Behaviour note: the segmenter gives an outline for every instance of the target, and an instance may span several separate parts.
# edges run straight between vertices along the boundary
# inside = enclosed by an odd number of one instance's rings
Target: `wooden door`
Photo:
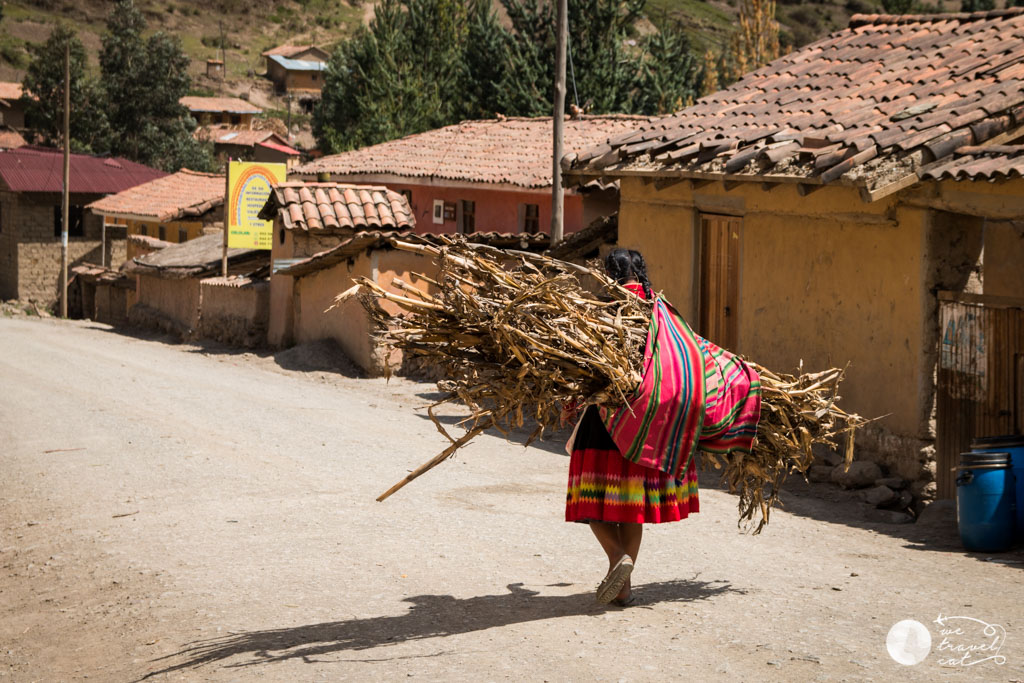
[[[737,326],[739,265],[739,248],[742,219],[738,217],[707,214],[701,214],[701,252],[700,275],[699,334],[718,345],[731,351],[736,351],[738,332]]]

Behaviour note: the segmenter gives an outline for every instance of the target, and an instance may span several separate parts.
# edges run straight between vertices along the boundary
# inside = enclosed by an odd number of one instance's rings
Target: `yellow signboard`
[[[228,175],[228,186],[225,211],[228,230],[228,248],[271,249],[272,241],[273,222],[259,219],[257,215],[266,203],[272,187],[286,180],[286,165],[277,163],[241,162],[229,162]]]

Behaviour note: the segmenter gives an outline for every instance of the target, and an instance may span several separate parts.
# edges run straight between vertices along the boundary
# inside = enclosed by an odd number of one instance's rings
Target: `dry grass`
[[[652,303],[639,299],[597,271],[539,255],[496,249],[450,237],[437,246],[411,240],[395,242],[395,247],[435,258],[441,268],[436,280],[415,274],[433,285],[430,295],[397,278],[393,283],[398,295],[365,278],[337,297],[336,304],[357,294],[377,325],[380,339],[386,346],[420,356],[444,368],[447,378],[439,384],[448,395],[429,410],[437,428],[451,444],[377,498],[382,500],[444,460],[483,431],[492,427],[504,431],[527,424],[536,425],[530,441],[558,425],[564,404],[621,404],[638,385]],[[721,468],[731,491],[739,494],[740,522],[749,521],[760,511],[755,534],[766,524],[785,477],[792,471],[805,472],[812,462],[813,443],[835,444],[834,439],[845,432],[847,460],[852,459],[853,430],[865,421],[836,407],[842,370],[783,376],[754,365],[761,375],[763,390],[761,419],[753,452],[725,457],[704,454],[705,463]],[[469,408],[465,436],[455,439],[434,416],[433,407],[455,400]],[[389,300],[403,309],[403,315],[391,316],[378,305],[379,298]]]

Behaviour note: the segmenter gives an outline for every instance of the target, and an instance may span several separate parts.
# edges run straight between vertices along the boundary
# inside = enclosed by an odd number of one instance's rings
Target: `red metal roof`
[[[295,156],[301,155],[300,151],[287,145],[276,143],[270,140],[265,140],[267,141],[258,142],[257,145],[290,155]]]
[[[102,158],[79,154],[70,154],[70,189],[71,193],[96,194],[113,194],[145,182],[166,176],[165,172],[123,159],[114,157]],[[60,150],[40,147],[28,146],[0,152],[0,181],[10,190],[16,192],[62,192],[63,156]]]

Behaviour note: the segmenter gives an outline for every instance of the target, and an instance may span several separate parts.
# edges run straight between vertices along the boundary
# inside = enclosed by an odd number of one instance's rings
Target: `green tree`
[[[987,11],[995,9],[995,5],[994,0],[962,0],[961,9],[962,12],[970,12]]]
[[[661,115],[680,110],[702,95],[702,59],[692,52],[686,35],[680,30],[663,30],[646,37],[642,44],[643,52],[630,109],[634,113],[650,115]]]
[[[190,59],[184,54],[179,37],[158,32],[144,39],[145,20],[131,0],[118,0],[109,16],[100,54],[100,66],[107,97],[107,114],[111,129],[111,150],[116,154],[170,171],[175,171],[187,164],[197,170],[210,170],[214,164],[210,147],[195,140],[191,134],[196,124],[178,100],[188,92],[191,82],[187,72]]]
[[[31,59],[23,83],[24,90],[37,98],[29,101],[26,113],[28,127],[40,134],[45,144],[57,145],[62,143],[64,100],[64,65],[65,45],[70,47],[70,139],[72,148],[77,152],[102,152],[107,150],[109,129],[103,108],[104,98],[98,83],[86,75],[86,54],[84,46],[72,29],[64,24],[58,24],[45,43],[30,47]]]

